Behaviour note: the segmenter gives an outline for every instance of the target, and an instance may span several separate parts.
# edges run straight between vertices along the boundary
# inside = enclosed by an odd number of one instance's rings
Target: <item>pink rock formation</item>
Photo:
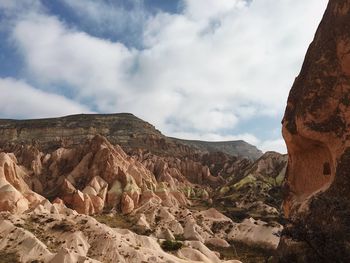
[[[80,213],[91,214],[101,213],[105,209],[120,209],[125,213],[129,213],[140,204],[141,198],[143,203],[152,198],[168,206],[175,206],[187,204],[188,200],[181,191],[184,187],[192,185],[179,171],[174,168],[169,169],[167,163],[161,161],[156,162],[157,170],[153,169],[157,174],[158,181],[154,174],[134,158],[129,156],[118,146],[112,146],[103,136],[96,136],[84,145],[69,148],[60,148],[51,153],[43,154],[33,146],[15,146],[14,150],[23,165],[18,167],[16,157],[12,154],[8,155],[1,153],[0,157],[2,161],[0,169],[3,178],[2,182],[4,195],[7,195],[7,199],[11,199],[11,206],[4,198],[2,204],[3,210],[20,211],[22,212],[28,208],[32,202],[36,202],[36,199],[41,200],[34,191],[38,192],[48,198],[59,198],[67,205]],[[15,204],[21,207],[15,208],[9,208]]]
[[[220,176],[213,176],[210,172],[209,168],[198,161],[196,161],[197,157],[189,158],[163,157],[157,156],[147,152],[144,153],[141,151],[138,152],[133,155],[151,171],[154,173],[158,181],[167,182],[172,188],[176,187],[181,184],[184,185],[188,185],[190,182],[196,184],[208,184],[211,186],[216,187],[223,184],[226,181]]]
[[[7,154],[2,152],[0,155],[0,211],[8,211],[14,213],[21,213],[34,206],[41,202],[44,198],[40,196],[31,190],[28,186],[24,180],[29,177],[29,176],[24,168],[17,165],[17,161],[16,157],[12,154]]]
[[[121,200],[121,210],[123,214],[127,214],[131,213],[134,209],[134,202],[132,198],[130,198],[128,194],[124,193],[123,194]]]

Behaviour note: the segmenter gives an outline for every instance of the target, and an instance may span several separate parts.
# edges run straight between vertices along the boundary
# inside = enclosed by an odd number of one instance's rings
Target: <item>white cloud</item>
[[[0,97],[0,110],[2,117],[11,118],[34,118],[53,117],[71,114],[86,113],[90,112],[88,108],[66,98],[58,95],[38,90],[22,81],[20,81],[10,78],[0,78],[0,93],[2,94]]]
[[[132,62],[132,53],[123,45],[119,43],[114,43],[89,36],[86,33],[74,31],[66,28],[57,18],[40,15],[36,15],[28,18],[19,22],[14,29],[13,35],[21,50],[26,59],[28,69],[33,76],[39,81],[47,86],[54,83],[62,84],[66,84],[77,90],[78,95],[76,99],[85,99],[90,97],[94,97],[98,103],[103,102],[99,108],[102,110],[110,103],[109,99],[113,99],[122,89],[117,87],[124,85],[123,80],[124,76]]]
[[[260,144],[258,144],[259,150],[260,148],[263,152],[270,151],[275,151],[283,154],[287,153],[286,144],[285,146],[285,141],[282,139],[278,139],[274,140],[269,140],[265,141]]]
[[[104,39],[97,38],[71,28],[56,18],[48,15],[39,14],[25,17],[19,20],[13,32],[13,38],[25,58],[28,74],[44,87],[53,87],[61,84],[72,87],[76,102],[91,101],[91,106],[101,112],[112,112],[129,111],[150,122],[168,135],[191,134],[206,139],[224,137],[224,131],[238,127],[241,120],[248,120],[253,117],[282,116],[288,93],[294,78],[299,70],[308,45],[311,41],[317,25],[326,6],[326,0],[283,0],[279,1],[267,0],[255,0],[248,5],[242,0],[195,0],[184,0],[184,10],[182,14],[171,14],[159,12],[156,16],[150,16],[144,25],[142,39],[147,48],[140,50],[130,49],[120,43],[114,43]],[[73,4],[75,9],[90,13],[95,20],[100,18],[104,11],[94,15],[96,2],[88,1],[85,7],[79,1],[65,1]],[[277,147],[277,142],[266,141],[262,146]],[[280,135],[270,139],[279,139]]]

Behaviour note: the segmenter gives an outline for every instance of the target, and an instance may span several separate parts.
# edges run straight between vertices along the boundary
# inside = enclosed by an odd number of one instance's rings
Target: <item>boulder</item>
[[[133,199],[128,195],[129,194],[123,193],[121,200],[121,210],[123,214],[127,214],[131,213],[134,209],[134,203]]]

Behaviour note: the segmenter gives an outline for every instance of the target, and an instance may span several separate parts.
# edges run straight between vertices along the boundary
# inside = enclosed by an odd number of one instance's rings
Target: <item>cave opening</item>
[[[323,165],[323,175],[329,176],[330,174],[331,176],[331,169],[330,164],[329,162],[325,162]]]
[[[300,201],[305,200],[307,197],[316,193],[322,189],[327,189],[334,179],[334,166],[330,152],[328,148],[324,143],[300,136],[295,136],[289,146],[290,161],[289,164],[288,180],[293,189],[294,195]]]

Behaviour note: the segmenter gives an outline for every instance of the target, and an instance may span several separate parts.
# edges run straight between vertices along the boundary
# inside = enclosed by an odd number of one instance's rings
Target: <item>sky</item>
[[[285,153],[286,149],[281,133],[281,123],[289,91],[300,70],[306,51],[313,37],[327,4],[325,0],[123,0],[0,0],[0,118],[14,118],[18,119],[54,117],[80,113],[108,113],[129,112],[151,123],[165,135],[187,139],[195,139],[217,141],[243,139],[264,151],[273,150]]]

